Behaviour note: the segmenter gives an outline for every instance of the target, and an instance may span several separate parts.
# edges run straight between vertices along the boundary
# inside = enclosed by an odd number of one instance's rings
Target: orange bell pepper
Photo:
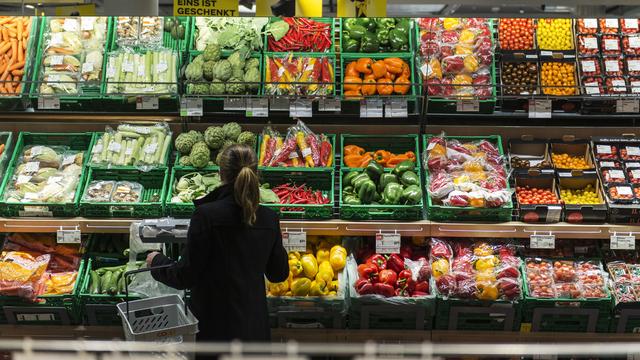
[[[365,155],[353,154],[349,155],[344,156],[344,163],[349,167],[359,167],[359,166],[365,157]]]
[[[366,96],[370,95],[374,95],[376,92],[376,80],[374,79],[365,79],[361,88],[362,94]]]
[[[357,98],[362,97],[362,94],[360,90],[350,90],[344,92],[344,96],[348,98]]]
[[[416,156],[414,152],[412,151],[408,151],[403,154],[408,157],[409,160],[416,161]]]
[[[358,77],[354,76],[346,76],[344,79],[344,90],[347,91],[358,91],[359,93],[362,84],[362,80]]]
[[[384,59],[387,71],[389,72],[397,75],[402,74],[403,70],[403,64],[407,64],[405,62],[398,58],[386,58],[388,59]]]
[[[361,159],[360,164],[356,167],[362,168],[366,167],[372,160],[373,162],[373,157],[371,152],[367,152]]]
[[[388,160],[391,158],[392,154],[391,152],[384,150],[377,150],[374,154],[374,160],[380,164],[380,165],[385,166]]]
[[[403,95],[408,93],[410,88],[410,84],[411,84],[410,80],[402,75],[396,79],[394,83],[394,87],[393,91],[398,94]]]
[[[383,60],[378,60],[371,65],[371,68],[374,76],[376,80],[380,78],[385,76],[387,72],[386,66]]]
[[[359,74],[357,70],[356,69],[356,62],[354,61],[348,64],[345,69],[345,77],[348,76],[360,77],[359,76]]]
[[[412,78],[411,77],[411,74],[409,65],[405,62],[402,66],[402,71],[401,76],[405,77],[408,79]]]
[[[411,160],[407,155],[403,154],[399,155],[392,156],[388,161],[387,160],[386,167],[390,167],[392,168],[394,167],[403,161],[407,160]]]
[[[386,75],[387,78],[393,81],[394,80],[395,80],[398,75],[396,74],[392,74],[394,73],[387,72]]]
[[[379,95],[391,95],[393,92],[393,81],[385,77],[386,78],[382,78],[378,79],[377,84],[377,91]]]
[[[365,150],[363,148],[356,145],[345,145],[343,149],[343,155],[359,155],[361,156],[365,154]]]
[[[372,74],[368,74],[364,76],[364,80],[368,80],[370,79],[377,80],[374,75],[373,72]]]
[[[360,58],[359,60],[358,58],[356,65],[356,69],[359,73],[364,74],[371,74],[373,71],[371,67],[372,67],[373,61],[371,58]]]

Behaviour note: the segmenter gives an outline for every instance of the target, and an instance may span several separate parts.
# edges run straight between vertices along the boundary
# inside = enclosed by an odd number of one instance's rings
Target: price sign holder
[[[616,112],[619,113],[639,113],[640,111],[640,100],[626,99],[620,99],[616,100]]]
[[[360,101],[360,118],[383,118],[383,111],[384,105],[382,99],[368,99]]]
[[[406,99],[389,99],[386,104],[384,114],[386,118],[404,118],[408,117],[408,104]]]
[[[81,232],[76,225],[75,229],[69,230],[65,230],[61,227],[56,233],[57,244],[81,244]]]
[[[635,250],[635,237],[632,233],[624,234],[619,234],[615,231],[610,237],[610,250]]]
[[[383,254],[392,254],[400,252],[401,236],[397,231],[393,233],[382,233],[381,231],[376,234],[376,253]]]
[[[289,111],[290,109],[290,102],[288,98],[278,97],[276,97],[271,100],[270,105],[270,111]]]
[[[136,110],[158,110],[159,108],[159,98],[156,96],[138,96],[136,99]]]
[[[479,112],[480,108],[479,101],[477,100],[458,100],[456,106],[456,111],[459,112]]]
[[[196,97],[182,97],[180,103],[180,116],[203,116],[203,102],[202,98]]]
[[[298,99],[293,101],[289,105],[289,111],[290,117],[312,117],[312,101],[307,99]]]
[[[38,99],[38,109],[41,110],[59,110],[60,108],[60,98],[58,97],[46,96],[40,96]]]
[[[326,98],[322,99],[318,99],[318,110],[321,112],[340,112],[341,110],[341,103],[339,99],[335,99]]]
[[[244,98],[224,98],[224,102],[223,107],[225,111],[245,111],[247,108],[247,100]]]
[[[269,102],[268,98],[254,98],[250,99],[247,99],[246,112],[246,117],[268,117],[269,111]]]
[[[552,105],[551,100],[543,99],[530,99],[529,102],[529,118],[552,118]]]
[[[536,232],[530,236],[530,249],[555,249],[555,235],[550,232],[547,234],[539,234]]]
[[[299,231],[290,231],[287,229],[284,230],[286,231],[282,233],[282,239],[284,248],[289,252],[298,251],[302,252],[306,251],[307,245],[307,235],[303,228]]]

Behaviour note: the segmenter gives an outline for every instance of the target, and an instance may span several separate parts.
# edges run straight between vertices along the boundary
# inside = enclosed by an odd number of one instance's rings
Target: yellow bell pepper
[[[347,255],[346,254],[346,250],[343,249],[345,248],[339,247],[343,250],[330,251],[330,257],[329,261],[334,272],[338,272],[345,268]]]
[[[268,287],[269,295],[276,296],[281,296],[285,294],[289,289],[289,285],[288,281],[283,281],[285,282],[274,283],[268,282]]]
[[[334,272],[329,261],[324,261],[320,263],[318,272],[316,276],[316,280],[321,279],[328,283],[330,283],[332,280],[334,276]]]
[[[290,259],[298,259],[298,261],[301,257],[301,254],[297,251],[293,251],[295,252],[289,252],[288,257]]]
[[[478,70],[479,66],[479,62],[477,58],[473,55],[468,55],[463,59],[464,68],[467,72],[472,73],[476,72]]]
[[[484,283],[477,283],[476,285],[479,291],[478,296],[477,294],[478,299],[483,300],[496,300],[498,297],[499,293],[497,288],[495,284],[493,283],[488,283],[482,282]]]
[[[437,279],[443,275],[445,275],[449,273],[449,262],[447,259],[441,258],[433,262],[431,266],[432,270],[432,275]]]
[[[307,254],[303,255],[300,261],[301,263],[304,275],[305,276],[310,279],[314,279],[316,275],[318,272],[318,264],[316,259],[314,255],[312,254]]]
[[[475,247],[473,251],[475,256],[488,256],[493,254],[493,249],[486,243],[480,243]]]
[[[303,272],[303,268],[300,260],[298,259],[289,259],[288,264],[289,262],[289,269],[291,273],[292,273],[294,277],[299,275]]]
[[[497,257],[495,256],[484,256],[479,258],[478,258],[475,263],[475,269],[481,272],[488,270],[493,269],[498,265],[499,261]]]
[[[292,281],[291,285],[291,289],[293,296],[306,296],[309,294],[311,285],[312,284],[311,280],[310,280],[306,278],[297,278]]]
[[[321,279],[316,279],[315,281],[311,282],[309,293],[309,295],[314,296],[323,296],[327,295],[329,291],[327,286],[327,282]]]
[[[329,261],[330,251],[327,249],[319,248],[316,253],[316,258],[319,263],[321,263],[325,261]]]
[[[476,282],[492,282],[496,281],[496,278],[494,272],[494,268],[489,268],[485,270],[477,273],[476,272],[475,280],[476,278]]]
[[[329,290],[334,292],[338,290],[339,285],[339,281],[335,280],[332,280],[329,286]]]
[[[476,35],[474,31],[467,29],[461,31],[459,37],[458,42],[464,44],[472,45],[475,41]]]
[[[445,18],[443,21],[443,26],[445,30],[453,30],[457,29],[462,25],[459,18]]]

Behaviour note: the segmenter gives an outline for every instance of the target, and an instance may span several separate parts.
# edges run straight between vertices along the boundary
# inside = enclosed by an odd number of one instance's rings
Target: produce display
[[[526,279],[528,288],[528,296],[537,298],[582,299],[609,297],[609,293],[605,284],[605,280],[606,276],[599,261],[588,260],[584,261],[562,260],[553,260],[538,258],[525,258]]]
[[[386,53],[395,52],[408,52],[411,48],[411,43],[410,38],[413,28],[411,19],[407,18],[345,18],[342,23],[342,52],[347,53],[369,53],[382,52]]]
[[[195,28],[196,32],[192,41],[192,48],[198,51],[204,51],[208,44],[213,44],[217,45],[223,50],[239,51],[243,54],[247,54],[252,51],[259,51],[263,49],[262,30],[268,22],[268,18],[262,17],[195,17]]]
[[[420,29],[420,54],[422,61],[420,68],[424,80],[427,86],[427,93],[432,96],[453,97],[474,97],[485,99],[491,96],[495,85],[493,72],[491,68],[493,61],[493,49],[492,36],[489,19],[476,18],[420,18],[418,22]]]
[[[408,94],[411,88],[412,80],[411,68],[409,64],[400,58],[394,57],[374,61],[372,58],[362,58],[346,63],[343,81],[344,93],[345,98],[378,95],[404,95]]]
[[[556,19],[538,19],[537,24],[537,43],[540,50],[556,50],[561,51],[574,49],[574,43],[572,19],[564,19],[558,18]]]
[[[184,72],[186,87],[186,94],[191,95],[230,95],[257,94],[260,84],[261,77],[260,70],[260,59],[256,57],[246,57],[250,54],[236,51],[223,60],[219,45],[215,44],[208,44],[203,53],[194,57],[186,67]]]
[[[370,160],[367,166],[362,170],[351,170],[342,174],[342,203],[349,205],[412,205],[419,204],[422,199],[422,193],[420,179],[415,166],[416,164],[414,160],[404,160],[396,165],[391,172],[385,171],[385,168],[375,160]]]
[[[175,148],[180,154],[177,165],[184,167],[205,168],[203,167],[219,165],[222,151],[228,147],[235,144],[243,144],[253,148],[256,146],[257,138],[255,134],[249,131],[243,130],[241,126],[235,122],[230,122],[220,126],[211,126],[206,129],[204,133],[193,130],[182,133],[175,138]]]
[[[640,301],[640,265],[638,265],[637,261],[630,259],[607,262],[606,266],[611,279],[613,283],[612,288],[612,293],[616,303],[624,303]]]
[[[47,18],[44,31],[44,41],[42,45],[42,62],[39,76],[40,82],[38,90],[40,94],[50,94],[75,95],[81,92],[81,85],[94,83],[90,85],[98,85],[102,78],[102,73],[105,44],[107,37],[107,17],[82,17],[78,18]]]
[[[37,145],[24,147],[16,165],[4,194],[4,200],[9,203],[74,203],[76,192],[83,169],[84,152],[72,150],[65,146],[46,146]]]
[[[88,272],[88,276],[90,277],[89,288],[89,294],[125,295],[125,280],[124,273],[128,271],[135,270],[141,267],[145,262],[135,262],[133,263],[116,266],[104,267],[93,269]]]
[[[551,156],[553,163],[554,168],[559,169],[576,169],[580,170],[593,168],[587,162],[584,156],[579,156],[570,155],[566,153],[552,153]]]
[[[0,69],[1,73],[0,78],[3,82],[0,86],[0,96],[14,96],[21,93],[23,89],[21,83],[27,70],[25,66],[28,60],[27,47],[32,35],[36,37],[36,34],[31,34],[31,30],[33,18],[29,17],[1,16],[0,19],[3,25],[3,31],[0,31],[3,40],[0,49]]]
[[[523,187],[516,187],[516,193],[517,199],[520,204],[546,204],[544,205],[553,204],[559,204],[560,202],[553,189],[546,188],[548,189],[525,186]]]
[[[536,22],[535,19],[527,18],[499,18],[498,33],[499,44],[502,50],[534,50],[534,38],[536,26]]]
[[[513,301],[521,298],[520,258],[516,256],[514,247],[506,244],[494,244],[483,242],[456,241],[451,243],[434,237],[431,241],[431,249],[429,259],[433,276],[439,294],[445,297],[486,300],[502,300]]]
[[[366,168],[373,159],[379,165],[385,168],[393,168],[403,162],[408,160],[416,162],[417,161],[416,154],[410,150],[402,154],[396,154],[386,150],[381,149],[373,152],[367,151],[360,146],[347,144],[343,148],[342,154],[343,158],[343,162],[346,167],[353,168]]]
[[[335,296],[339,294],[341,287],[340,281],[347,281],[341,275],[346,265],[347,259],[347,250],[339,244],[340,237],[308,236],[308,252],[302,253],[296,251],[290,252],[288,256],[289,270],[289,278],[283,282],[277,283],[267,282],[267,296],[314,297]]]
[[[333,30],[331,21],[327,23],[305,18],[285,17],[271,22],[266,26],[265,30],[267,34],[267,51],[278,52],[300,51],[321,52],[331,51]]]
[[[511,63],[503,62],[502,67],[502,91],[504,95],[529,95],[538,93],[538,81],[539,73],[537,63],[533,62],[525,62]]]
[[[312,132],[302,121],[298,121],[297,124],[288,128],[286,137],[282,137],[281,134],[274,130],[270,127],[266,127],[263,131],[259,151],[259,166],[272,167],[305,167],[309,168],[326,167],[333,167],[334,153],[333,146],[327,136],[323,134],[318,135]]]
[[[206,195],[222,185],[222,182],[218,173],[206,173],[194,172],[183,175],[179,178],[176,178],[172,191],[171,203],[192,203],[194,199],[198,199]]]
[[[178,17],[164,17],[164,32],[169,33],[171,37],[175,40],[185,40],[186,30],[184,20]]]
[[[264,72],[265,94],[270,95],[330,95],[334,93],[335,89],[335,82],[334,59],[325,56],[317,57],[298,55],[291,53],[286,54],[265,56],[265,67]]]
[[[443,136],[435,136],[428,139],[425,166],[428,170],[428,192],[431,199],[434,203],[446,206],[457,207],[493,208],[505,206],[511,204],[511,194],[507,185],[507,175],[501,150],[494,144],[486,140],[471,141],[467,142]]]
[[[331,201],[325,192],[319,190],[315,190],[305,184],[298,185],[291,183],[286,183],[273,187],[271,190],[277,195],[280,204],[318,205],[327,204]],[[299,211],[300,208],[284,208],[281,210],[290,211]]]
[[[549,62],[542,62],[541,69],[541,83],[542,93],[546,95],[565,96],[575,95],[577,90],[575,63],[569,62],[547,61]]]
[[[115,131],[109,127],[96,142],[93,148],[90,163],[109,167],[118,166],[134,166],[148,169],[160,166],[166,166],[166,159],[171,143],[171,138],[172,134],[166,124],[160,124],[149,126],[143,126],[124,124],[118,126]]]
[[[149,50],[136,52],[126,49],[112,52],[108,55],[106,77],[107,86],[106,93],[115,95],[122,94],[151,94],[160,95],[175,94],[177,91],[177,74],[178,54],[174,51],[162,49],[160,50]]]
[[[145,188],[140,184],[135,182],[123,181],[111,181],[95,180],[90,182],[83,196],[83,201],[88,202],[101,202],[124,203],[138,203],[142,202],[142,195]]]
[[[568,188],[560,190],[560,196],[561,200],[566,204],[575,204],[579,205],[588,204],[602,204],[603,202],[598,196],[598,190],[592,185],[590,184],[582,189],[572,189]]]

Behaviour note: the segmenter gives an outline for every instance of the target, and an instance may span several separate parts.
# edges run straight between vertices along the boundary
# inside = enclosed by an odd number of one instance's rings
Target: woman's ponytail
[[[232,184],[234,188],[234,198],[236,203],[241,207],[242,211],[243,223],[250,225],[254,225],[256,220],[256,214],[259,204],[260,193],[259,190],[259,179],[257,173],[257,158],[254,150],[245,145],[236,144],[224,149],[220,161],[220,172],[222,179],[225,184]]]

